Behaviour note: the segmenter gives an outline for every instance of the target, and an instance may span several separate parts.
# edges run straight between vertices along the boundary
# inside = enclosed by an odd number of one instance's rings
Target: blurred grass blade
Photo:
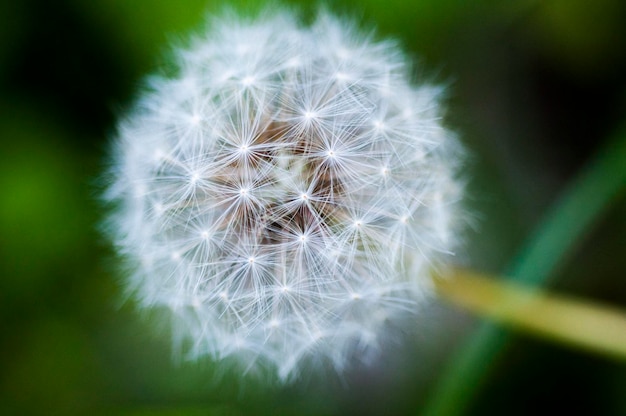
[[[551,295],[542,290],[528,288],[522,285],[459,270],[454,276],[437,279],[436,284],[438,294],[452,303],[499,322],[550,339],[626,361],[626,313],[609,307],[563,296]]]
[[[615,196],[626,188],[626,127],[623,127],[594,160],[571,185],[558,202],[549,211],[535,233],[518,254],[509,268],[507,275],[516,281],[539,285],[543,284],[555,276],[555,272],[590,228],[592,224],[610,205]]]
[[[505,275],[510,276],[512,280],[528,285],[542,285],[552,277],[557,267],[565,261],[567,256],[580,241],[595,219],[599,218],[626,183],[626,126],[622,126],[607,144],[572,183],[562,196],[548,212],[543,221],[515,258]],[[498,353],[506,344],[509,336],[507,332],[493,324],[485,321],[456,352],[440,377],[424,409],[424,415],[445,416],[462,414],[474,395],[480,388],[485,375],[496,360]]]

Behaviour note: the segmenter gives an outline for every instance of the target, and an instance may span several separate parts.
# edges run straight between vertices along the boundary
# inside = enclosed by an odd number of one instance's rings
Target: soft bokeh
[[[28,0],[0,3],[0,322],[0,414],[124,414],[128,415],[271,414],[418,414],[447,358],[475,326],[475,319],[459,310],[435,302],[415,325],[419,333],[406,340],[376,368],[358,369],[340,379],[332,375],[309,376],[287,388],[264,382],[263,378],[235,374],[226,366],[173,360],[167,327],[158,328],[158,317],[141,316],[123,296],[115,256],[96,228],[104,213],[98,198],[109,141],[115,131],[115,120],[128,108],[143,77],[166,63],[170,43],[185,40],[187,33],[202,25],[206,12],[222,9],[222,1]],[[474,213],[476,228],[467,232],[467,250],[458,254],[459,264],[498,274],[571,179],[613,131],[626,120],[626,4],[618,0],[499,1],[420,0],[327,1],[330,10],[358,18],[365,27],[377,27],[377,36],[397,38],[419,63],[415,76],[448,85],[447,124],[457,131],[470,152],[468,208]],[[582,414],[626,414],[626,364],[518,335],[488,373],[467,414],[528,414],[572,407]],[[626,308],[626,202],[623,191],[559,270],[551,288]],[[237,9],[259,8],[255,1],[234,2]],[[303,16],[315,10],[303,0]]]

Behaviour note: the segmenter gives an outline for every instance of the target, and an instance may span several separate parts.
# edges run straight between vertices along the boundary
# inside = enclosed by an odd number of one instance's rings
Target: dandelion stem
[[[605,212],[626,183],[626,127],[622,127],[608,142],[600,152],[572,183],[562,196],[548,212],[543,221],[514,259],[506,274],[512,281],[534,286],[541,286],[555,276],[555,272],[582,239],[595,220]],[[485,375],[496,360],[498,354],[507,343],[510,334],[490,322],[484,322],[459,349],[440,378],[424,410],[425,415],[453,415],[462,414],[469,405],[473,396],[480,388]]]
[[[576,347],[579,347],[626,361],[626,313],[603,305],[569,297],[550,294],[544,290],[532,288],[515,282],[491,278],[467,271],[459,270],[452,276],[435,280],[438,294],[448,301],[503,324]]]

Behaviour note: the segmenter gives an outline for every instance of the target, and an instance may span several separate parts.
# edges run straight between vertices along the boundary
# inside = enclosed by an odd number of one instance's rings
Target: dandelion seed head
[[[169,309],[190,359],[240,357],[246,368],[271,368],[283,381],[295,377],[307,362],[325,361],[341,371],[354,355],[384,344],[386,325],[418,311],[432,268],[445,262],[458,244],[459,208],[463,187],[457,178],[463,152],[454,137],[441,124],[440,88],[409,83],[410,64],[394,42],[373,40],[342,20],[322,12],[311,26],[301,26],[292,13],[276,12],[252,20],[224,17],[211,21],[210,28],[175,53],[175,76],[153,78],[129,115],[119,125],[107,199],[115,204],[108,223],[115,246],[134,267],[127,285],[142,307]]]

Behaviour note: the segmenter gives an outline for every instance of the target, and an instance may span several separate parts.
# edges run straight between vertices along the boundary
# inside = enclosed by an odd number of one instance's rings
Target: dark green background
[[[25,0],[0,3],[0,414],[238,415],[243,414],[418,414],[447,358],[477,323],[463,312],[436,303],[422,311],[417,333],[392,350],[378,368],[355,370],[341,378],[307,374],[295,385],[283,389],[261,377],[241,376],[226,365],[173,362],[167,330],[155,330],[159,319],[141,316],[122,296],[119,273],[111,249],[96,230],[105,212],[97,201],[100,176],[117,117],[130,106],[143,77],[167,61],[168,44],[201,27],[206,12],[220,10],[219,2],[159,0]],[[470,150],[468,206],[477,226],[466,234],[467,249],[459,254],[459,264],[498,274],[566,184],[626,117],[626,3],[618,0],[498,1],[441,0],[437,1],[368,0],[327,2],[331,10],[357,18],[366,28],[377,27],[380,37],[394,36],[420,64],[415,76],[449,85],[447,121]],[[626,365],[519,335],[490,371],[467,414],[541,414],[573,407],[580,414],[626,414]],[[553,289],[626,307],[626,203],[623,191],[594,229],[579,242],[567,265],[560,269]],[[257,6],[256,2],[237,2],[244,11]],[[314,9],[305,5],[304,16]]]

